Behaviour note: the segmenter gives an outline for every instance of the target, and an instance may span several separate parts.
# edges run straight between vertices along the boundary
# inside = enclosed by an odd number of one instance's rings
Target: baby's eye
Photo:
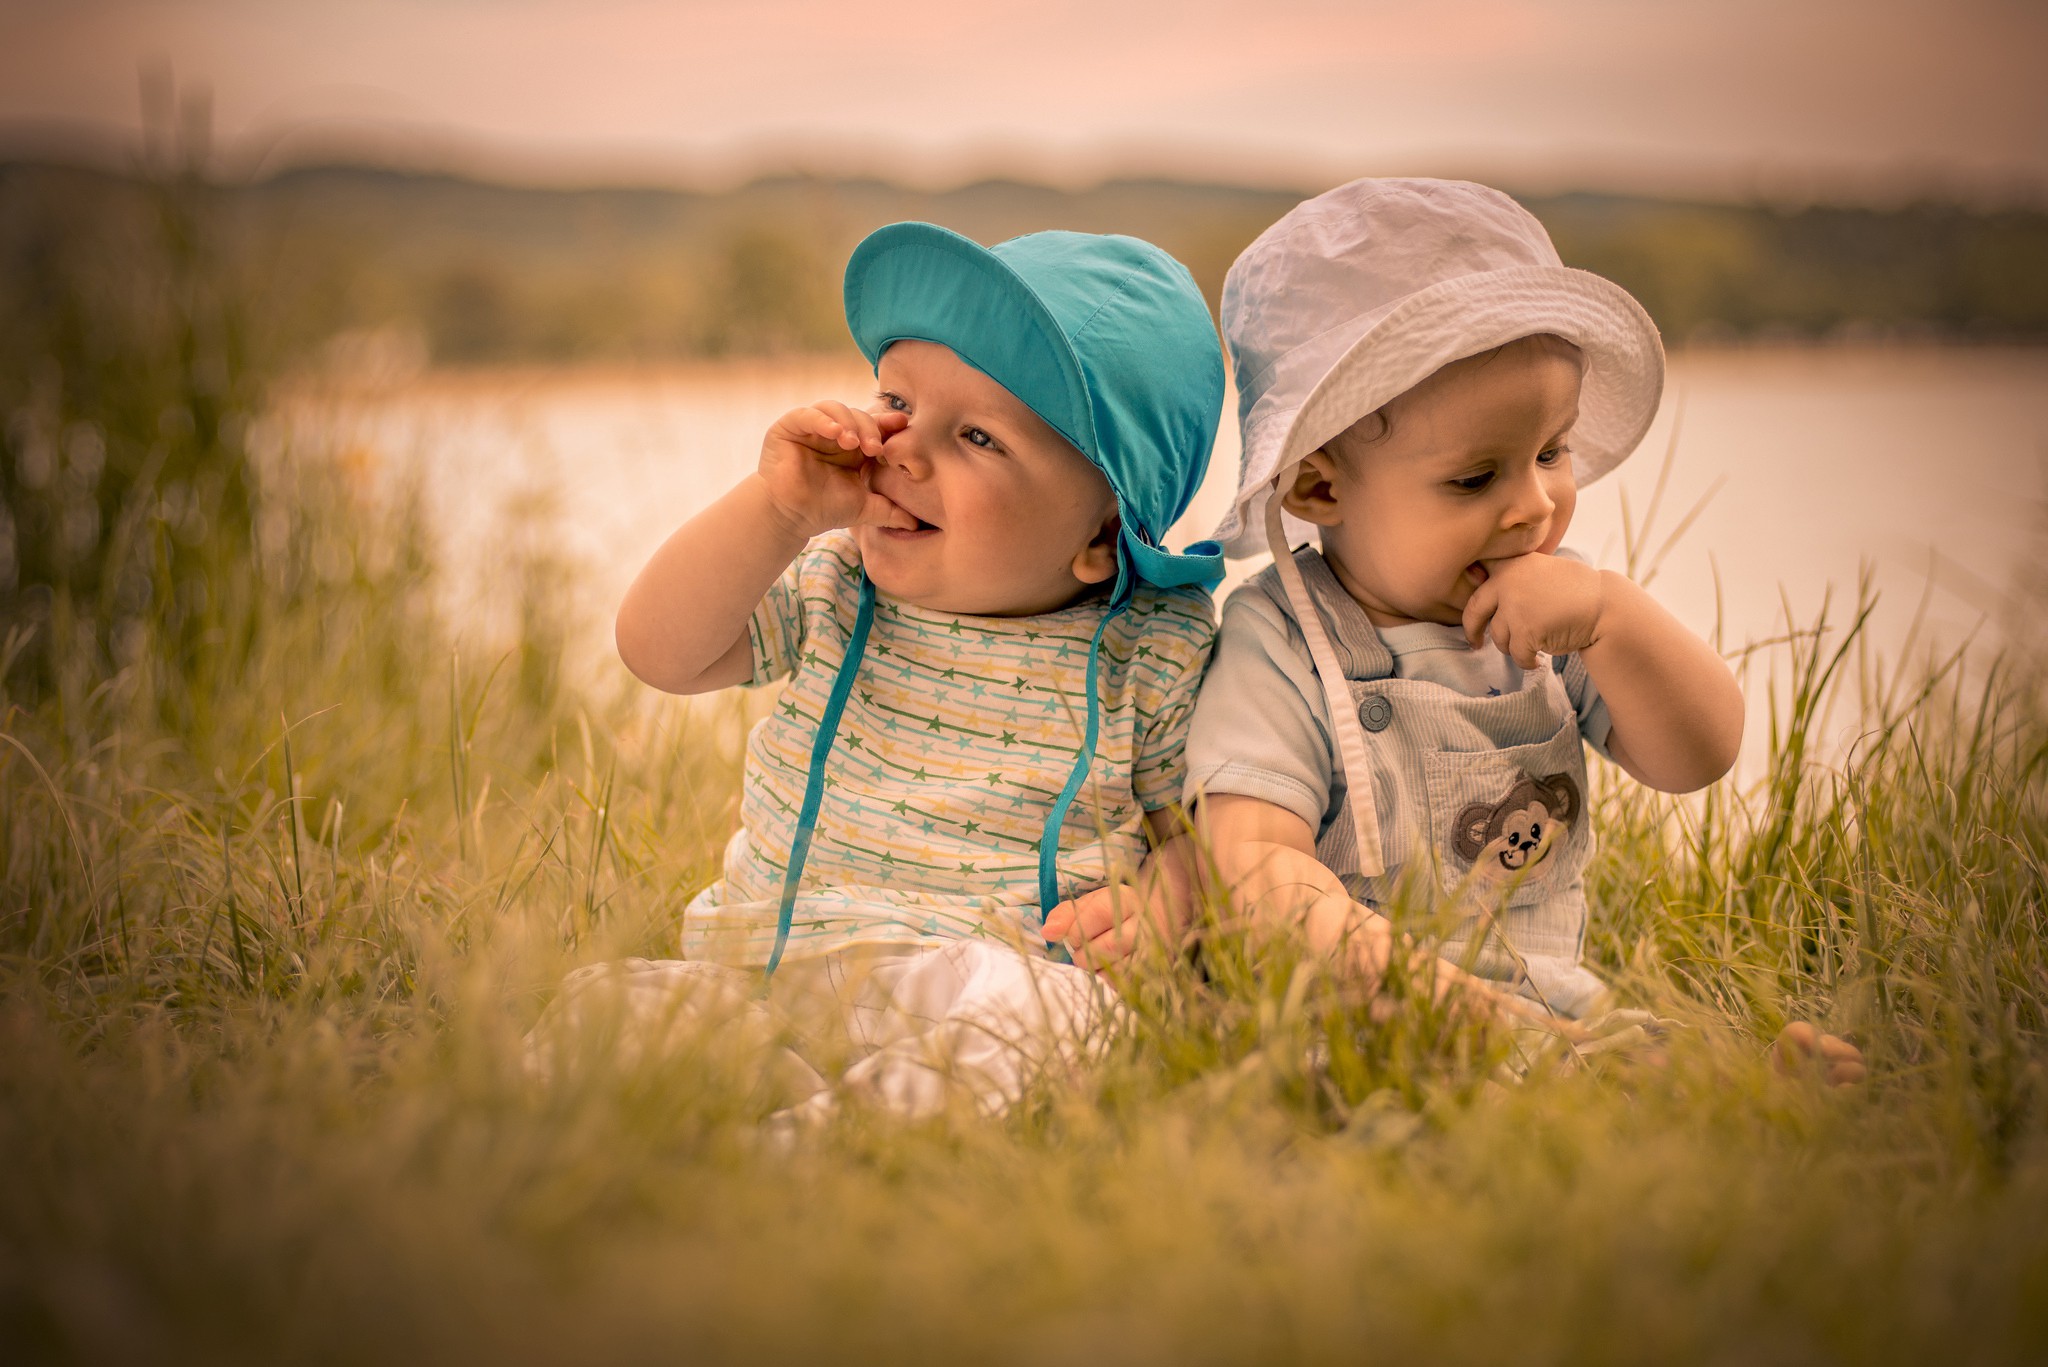
[[[1554,466],[1560,461],[1571,454],[1571,447],[1560,445],[1541,452],[1537,457],[1539,464],[1549,467]]]
[[[878,392],[877,397],[886,407],[894,411],[908,411],[909,405],[900,395],[893,392],[884,390]]]
[[[962,430],[962,438],[971,444],[980,447],[991,448],[996,445],[993,438],[983,430],[975,427],[969,427]]]
[[[1449,481],[1452,486],[1467,492],[1477,492],[1485,488],[1493,479],[1493,471],[1485,471]]]

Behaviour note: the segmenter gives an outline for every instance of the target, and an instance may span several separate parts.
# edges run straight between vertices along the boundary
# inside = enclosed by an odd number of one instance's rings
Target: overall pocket
[[[1431,854],[1440,870],[1443,890],[1478,909],[1534,909],[1554,899],[1568,903],[1570,925],[1530,926],[1544,940],[1575,939],[1584,914],[1580,875],[1592,847],[1583,749],[1575,718],[1568,711],[1549,738],[1532,743],[1468,752],[1438,749],[1424,755]]]

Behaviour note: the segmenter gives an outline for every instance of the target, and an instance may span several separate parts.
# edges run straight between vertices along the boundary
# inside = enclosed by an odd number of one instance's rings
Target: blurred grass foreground
[[[1499,1082],[1500,1042],[1413,1004],[1378,1022],[1350,989],[1275,946],[1211,927],[1203,977],[1158,965],[1128,983],[1133,1022],[1099,1068],[1054,1081],[1002,1123],[960,1114],[912,1128],[856,1113],[787,1151],[761,1143],[755,1072],[717,1036],[630,1066],[600,1051],[549,1087],[526,1083],[518,1043],[568,967],[630,953],[669,954],[679,906],[708,879],[733,820],[746,703],[670,704],[563,684],[559,620],[520,612],[510,640],[477,641],[437,606],[432,544],[405,502],[280,452],[263,424],[263,385],[288,325],[254,303],[211,187],[172,163],[129,187],[131,213],[37,241],[3,327],[0,594],[0,1340],[9,1362],[997,1360],[1002,1361],[2025,1361],[2048,1350],[2048,703],[2038,662],[1937,665],[1864,686],[1863,739],[1837,763],[1808,757],[1824,712],[1859,668],[1854,617],[1814,624],[1750,662],[1786,687],[1764,778],[1677,803],[1603,776],[1592,958],[1632,1001],[1677,1021],[1664,1064],[1617,1052]],[[1846,1096],[1772,1074],[1760,1046],[1793,1013],[1856,1034],[1873,1080]],[[546,576],[538,551],[512,545],[506,592]]]

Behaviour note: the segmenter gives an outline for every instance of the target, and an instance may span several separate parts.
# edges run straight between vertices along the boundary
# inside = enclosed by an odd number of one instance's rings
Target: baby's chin
[[[1078,579],[1067,585],[1041,585],[1009,581],[986,583],[966,582],[892,563],[886,554],[875,555],[863,544],[865,566],[879,593],[897,602],[925,610],[959,616],[1005,618],[1032,616],[1057,611],[1107,592],[1107,586],[1082,584]]]
[[[1463,628],[1464,613],[1472,597],[1483,580],[1468,572],[1462,575],[1437,602],[1418,605],[1413,621]]]
[[[1448,603],[1400,605],[1366,603],[1361,601],[1359,605],[1376,627],[1384,629],[1426,624],[1463,628],[1463,602],[1454,606]]]

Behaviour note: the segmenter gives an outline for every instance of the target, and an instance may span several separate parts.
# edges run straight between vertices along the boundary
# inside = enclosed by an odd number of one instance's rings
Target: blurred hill
[[[927,193],[869,180],[770,178],[717,194],[670,189],[530,189],[379,169],[336,167],[292,171],[253,185],[202,187],[221,260],[279,319],[274,344],[297,351],[373,337],[439,364],[641,360],[814,351],[844,346],[837,277],[851,246],[872,227],[903,218],[931,219],[985,242],[1047,227],[1131,233],[1157,242],[1188,264],[1212,302],[1235,253],[1298,198],[1290,193],[1154,180],[1124,180],[1077,192],[997,180]],[[1886,209],[1817,206],[1794,209],[1580,194],[1523,199],[1551,231],[1565,261],[1615,279],[1640,298],[1672,341],[1900,336],[1964,340],[2048,342],[2048,214],[2024,210],[1981,212],[1933,203]],[[139,181],[54,164],[0,163],[0,310],[20,324],[52,297],[51,273],[91,271],[98,252],[148,234],[152,200]]]

